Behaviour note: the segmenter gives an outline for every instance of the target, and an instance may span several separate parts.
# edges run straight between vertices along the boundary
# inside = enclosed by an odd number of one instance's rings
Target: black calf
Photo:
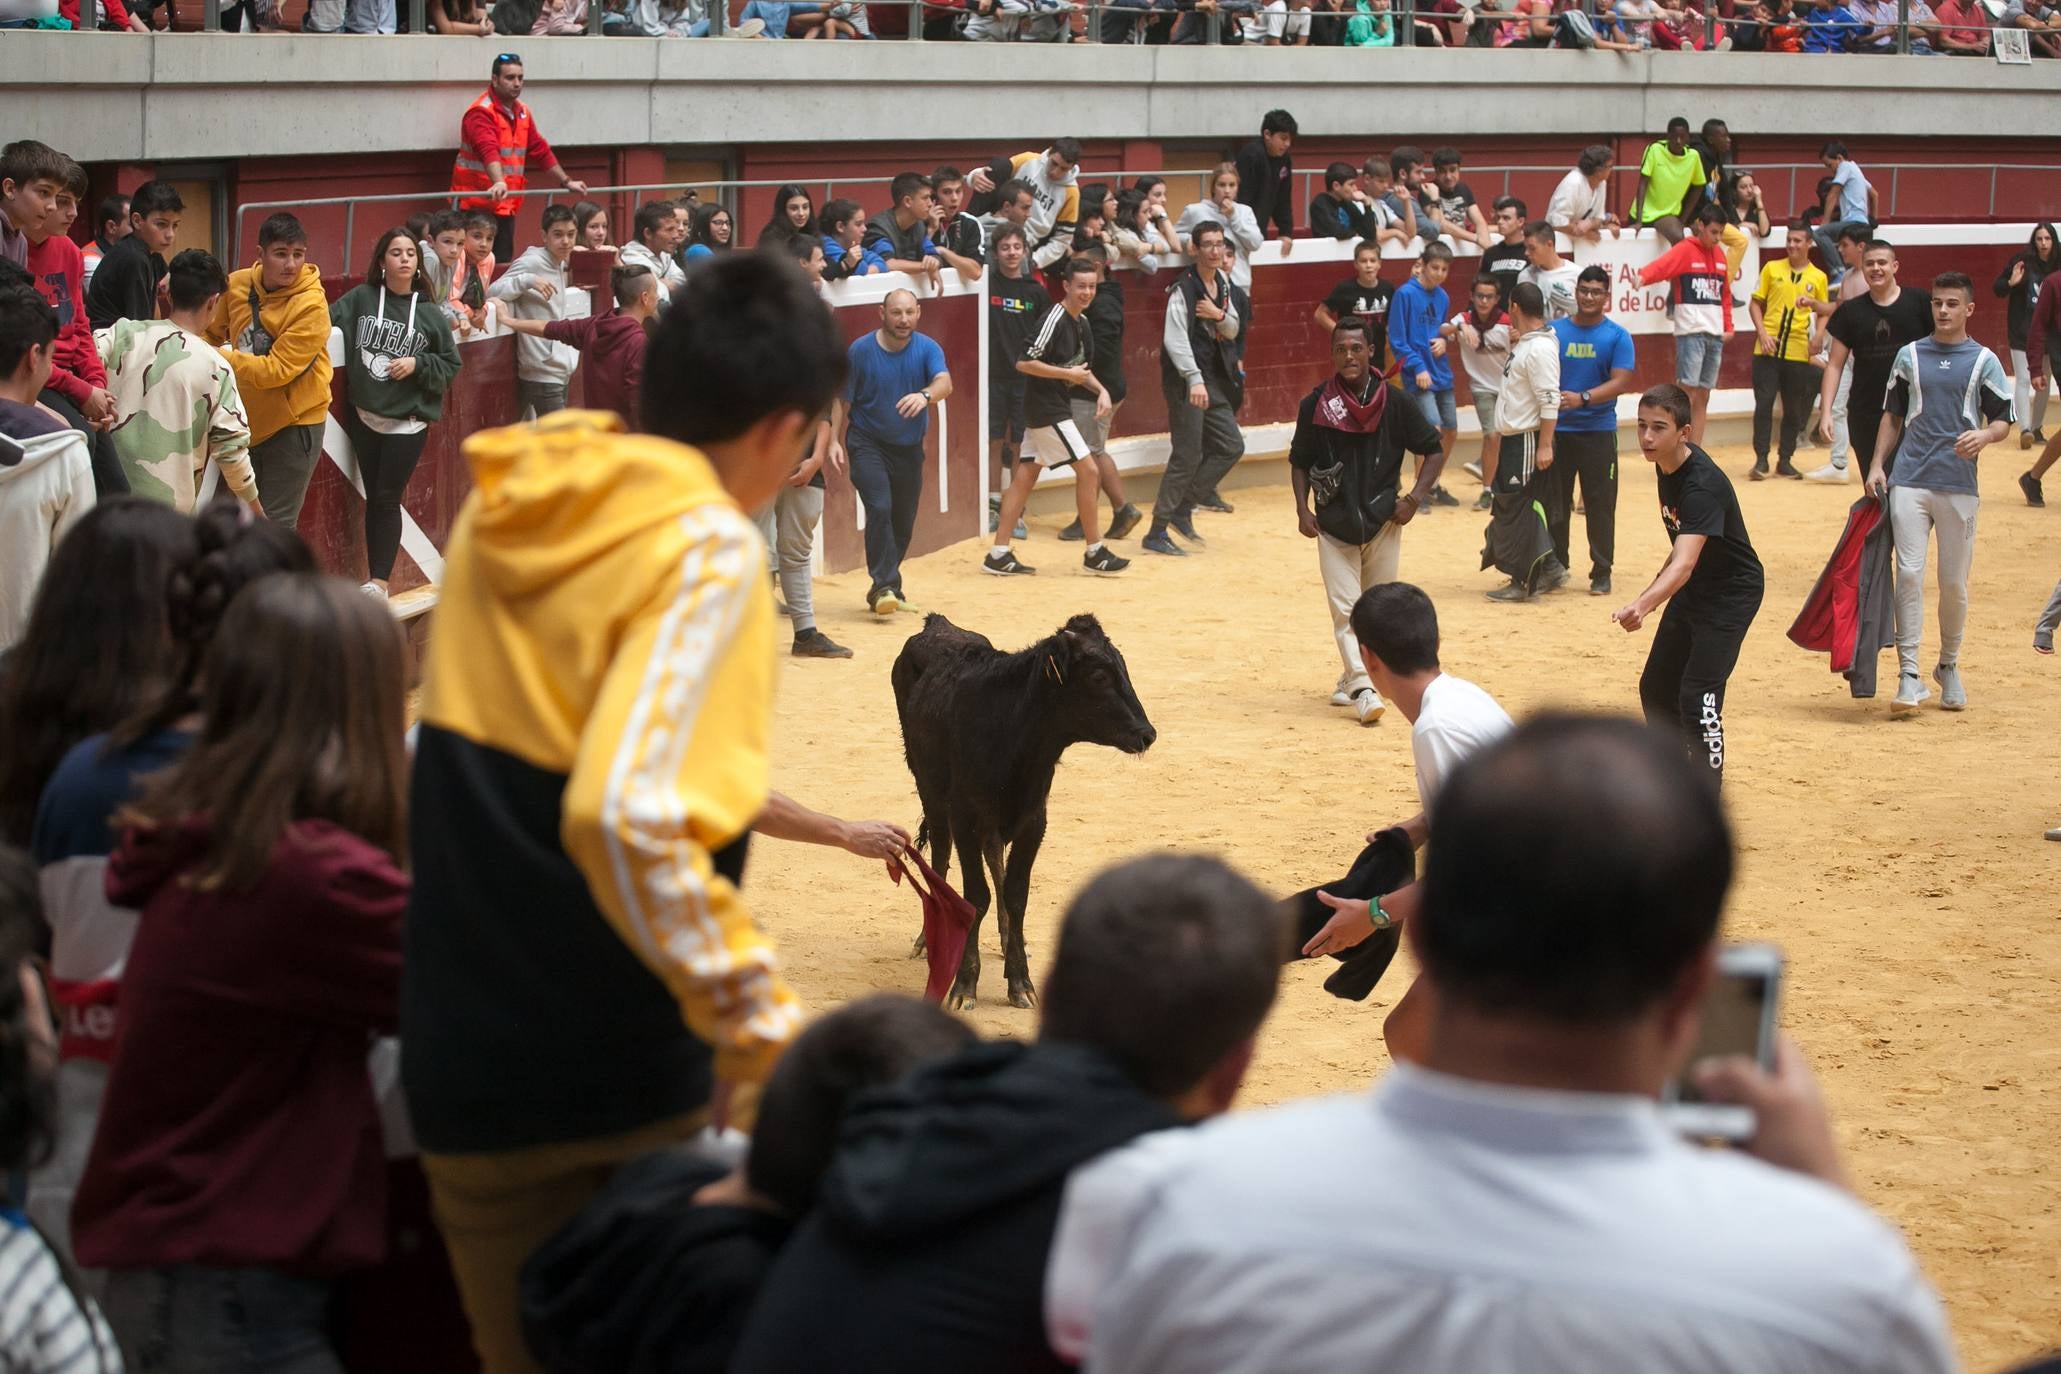
[[[990,902],[990,877],[1001,896],[998,919],[1010,1003],[1018,1007],[1036,1005],[1022,932],[1031,871],[1044,836],[1053,771],[1062,753],[1073,743],[1101,744],[1134,754],[1147,750],[1157,737],[1132,687],[1124,660],[1093,616],[1074,616],[1057,633],[1015,653],[1001,653],[983,636],[959,628],[933,614],[899,654],[891,675],[909,764],[924,813],[917,841],[931,844],[933,867],[945,875],[955,839],[964,871],[964,892],[976,911],[959,972],[945,1004],[955,1010],[974,1005],[979,974],[978,930]]]

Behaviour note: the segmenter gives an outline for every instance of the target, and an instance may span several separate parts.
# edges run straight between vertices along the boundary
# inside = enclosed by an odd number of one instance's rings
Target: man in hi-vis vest
[[[494,59],[489,89],[468,107],[461,123],[461,147],[454,164],[450,186],[460,210],[488,210],[499,218],[494,258],[502,263],[510,260],[515,250],[514,222],[523,199],[515,194],[526,189],[531,169],[554,176],[566,189],[578,195],[587,195],[587,183],[571,178],[559,164],[551,148],[538,131],[530,112],[520,98],[524,82],[524,69],[519,55],[503,52]]]

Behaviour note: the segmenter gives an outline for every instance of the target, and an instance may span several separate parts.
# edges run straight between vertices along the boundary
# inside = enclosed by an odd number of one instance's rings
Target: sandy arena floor
[[[1967,1366],[1986,1371],[2061,1343],[2061,1230],[2054,1145],[2061,1064],[2061,847],[2040,838],[2061,816],[2053,711],[2061,698],[2061,661],[2032,654],[2030,628],[2061,570],[2061,511],[2028,510],[2013,483],[2022,466],[2014,437],[1983,461],[1984,498],[1964,670],[1973,709],[1890,722],[1893,655],[1878,700],[1853,702],[1842,681],[1784,637],[1859,489],[1743,481],[1750,452],[1721,448],[1769,574],[1769,596],[1730,687],[1727,797],[1744,852],[1728,934],[1779,942],[1790,959],[1783,1013],[1823,1079],[1863,1195],[1902,1226],[1946,1300]],[[1219,852],[1282,893],[1336,875],[1370,829],[1415,811],[1407,722],[1396,713],[1369,729],[1326,701],[1338,670],[1311,545],[1297,535],[1281,463],[1240,475],[1266,484],[1229,490],[1237,515],[1203,518],[1208,550],[1180,561],[1140,554],[1124,577],[1097,580],[1078,571],[1080,546],[1053,539],[1063,517],[1037,516],[1023,554],[1042,574],[1010,582],[981,575],[972,543],[911,563],[906,586],[919,603],[1014,649],[1083,610],[1097,613],[1123,652],[1160,739],[1142,759],[1079,746],[1060,768],[1027,923],[1034,974],[1041,971],[1064,899],[1094,869],[1150,847]],[[1446,668],[1481,683],[1517,715],[1548,705],[1631,711],[1651,631],[1627,636],[1607,618],[1658,570],[1665,552],[1650,467],[1627,450],[1615,599],[1589,597],[1576,516],[1576,583],[1542,602],[1511,607],[1484,600],[1493,576],[1476,571],[1484,517],[1461,509],[1426,514],[1407,532],[1402,575],[1429,590],[1441,610]],[[817,583],[823,627],[859,652],[854,662],[785,664],[775,735],[775,784],[806,802],[848,816],[917,821],[887,678],[912,616],[879,624],[858,605],[866,580],[857,572]],[[907,957],[918,916],[913,898],[869,866],[836,851],[760,843],[748,887],[804,998],[819,1008],[879,989],[920,990],[923,969]],[[1379,1022],[1412,973],[1405,956],[1367,1005],[1338,1002],[1321,991],[1329,960],[1289,969],[1244,1100],[1251,1105],[1362,1087],[1386,1066]],[[992,919],[983,927],[984,977],[974,1021],[984,1034],[1028,1035],[1034,1015],[1005,1004]],[[1452,488],[1470,503],[1479,485],[1456,473]],[[1938,635],[1928,623],[1922,663],[1929,670]]]

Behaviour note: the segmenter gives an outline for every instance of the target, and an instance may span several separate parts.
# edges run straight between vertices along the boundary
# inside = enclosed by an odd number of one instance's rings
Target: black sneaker
[[[1548,563],[1537,575],[1535,590],[1542,593],[1556,591],[1566,584],[1572,576],[1568,569],[1559,563],[1556,559]]]
[[[1141,540],[1141,548],[1152,553],[1169,556],[1186,556],[1186,551],[1173,541],[1163,528],[1156,526]]]
[[[1766,479],[1769,474],[1769,465],[1765,455],[1756,459],[1750,474],[1750,480],[1758,482]]]
[[[1167,524],[1184,539],[1196,545],[1202,545],[1207,542],[1195,529],[1191,515],[1184,513],[1169,518]]]
[[[1430,494],[1429,501],[1432,506],[1458,507],[1461,503],[1441,485],[1435,485]]]
[[[818,629],[813,628],[795,635],[790,655],[799,658],[819,658],[848,659],[853,657],[853,651],[832,641]]]
[[[1120,539],[1126,537],[1142,520],[1142,514],[1135,505],[1127,503],[1123,508],[1113,513],[1110,526],[1105,538],[1110,539]]]
[[[1531,594],[1520,584],[1513,579],[1503,585],[1491,590],[1486,594],[1488,599],[1503,602],[1523,602],[1528,600]]]
[[[2041,481],[2028,472],[2018,477],[2018,484],[2029,506],[2039,508],[2044,508],[2043,490]]]
[[[1071,542],[1081,542],[1084,537],[1079,519],[1077,518],[1060,531],[1057,537],[1062,541]]]
[[[1107,575],[1119,573],[1129,566],[1130,560],[1118,556],[1104,546],[1083,555],[1083,566],[1088,572]]]
[[[983,571],[995,576],[1034,575],[1036,570],[1017,559],[1011,549],[1003,551],[991,551],[983,560]]]
[[[1480,494],[1473,508],[1474,510],[1484,512],[1493,510],[1493,494],[1487,490],[1483,490]]]
[[[1796,479],[1800,480],[1804,474],[1796,468],[1788,457],[1778,460],[1774,472],[1777,477]]]
[[[1611,577],[1607,574],[1597,574],[1591,578],[1589,590],[1591,595],[1600,596],[1607,596],[1611,594],[1612,588]]]
[[[1216,513],[1227,514],[1234,514],[1234,508],[1219,495],[1213,492],[1206,496],[1198,499],[1193,503],[1196,508]]]

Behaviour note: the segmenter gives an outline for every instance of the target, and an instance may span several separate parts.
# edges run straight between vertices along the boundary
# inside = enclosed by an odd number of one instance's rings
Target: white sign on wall
[[[1651,286],[1640,285],[1639,270],[1657,259],[1668,246],[1655,231],[1644,230],[1613,237],[1606,233],[1597,241],[1576,241],[1572,258],[1580,266],[1601,265],[1612,273],[1611,318],[1633,335],[1673,334],[1673,322],[1667,313],[1669,288],[1666,282]],[[1759,246],[1749,238],[1738,279],[1732,283],[1734,332],[1750,331],[1751,325],[1746,305],[1759,276],[1760,261]]]

